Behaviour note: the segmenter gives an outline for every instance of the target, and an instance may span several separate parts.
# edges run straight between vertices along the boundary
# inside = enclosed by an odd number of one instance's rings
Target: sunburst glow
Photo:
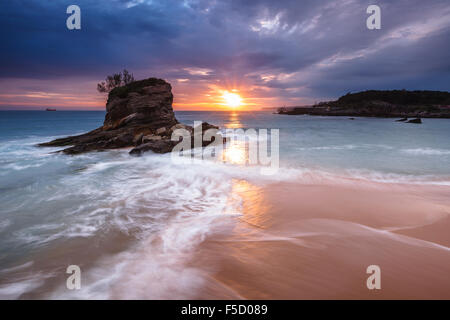
[[[242,98],[237,94],[226,91],[222,96],[222,97],[225,101],[225,104],[230,107],[232,108],[236,108],[240,106],[242,103]]]

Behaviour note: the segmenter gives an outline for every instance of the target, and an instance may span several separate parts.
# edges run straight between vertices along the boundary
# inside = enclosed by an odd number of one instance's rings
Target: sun
[[[242,99],[238,94],[225,91],[222,97],[225,101],[225,104],[230,107],[232,108],[236,108],[240,106],[242,103]]]

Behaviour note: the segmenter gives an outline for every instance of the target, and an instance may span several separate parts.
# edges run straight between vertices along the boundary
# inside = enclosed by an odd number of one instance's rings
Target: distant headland
[[[442,91],[418,91],[396,90],[386,91],[371,90],[367,91],[354,93],[349,93],[334,101],[321,102],[314,105],[301,107],[286,107],[277,109],[279,114],[296,115],[340,116],[360,117],[415,118],[450,118],[450,93]]]

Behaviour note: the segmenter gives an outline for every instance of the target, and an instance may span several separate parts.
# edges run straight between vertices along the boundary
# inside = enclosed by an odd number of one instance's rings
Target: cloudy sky
[[[51,106],[70,109],[103,109],[106,96],[96,92],[96,84],[108,74],[127,68],[138,78],[161,77],[172,83],[175,98],[174,109],[220,109],[222,92],[233,90],[242,96],[245,109],[306,104],[338,97],[348,92],[370,89],[409,89],[450,90],[450,0],[345,0],[341,1],[299,0],[72,0],[5,0],[0,2],[0,109],[30,109]],[[367,7],[372,4],[380,5],[382,12],[381,30],[368,30],[366,26]],[[67,30],[66,25],[66,7],[76,3],[81,9],[81,30]]]

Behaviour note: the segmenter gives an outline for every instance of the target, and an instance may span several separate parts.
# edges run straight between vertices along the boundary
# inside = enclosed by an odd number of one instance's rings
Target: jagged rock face
[[[38,145],[42,146],[70,146],[62,151],[67,154],[76,154],[93,151],[131,147],[136,147],[130,153],[137,156],[149,150],[159,153],[170,152],[176,143],[170,139],[173,130],[183,128],[191,132],[194,128],[177,123],[172,107],[173,97],[170,84],[161,79],[150,78],[134,82],[126,86],[115,88],[109,94],[106,108],[107,112],[103,126],[85,134],[58,139]],[[218,128],[205,123],[201,125],[203,129]]]
[[[168,126],[170,127],[177,123],[172,107],[173,97],[171,90],[171,85],[163,80],[150,78],[145,80],[135,82],[131,84],[133,86],[122,88],[117,88],[110,92],[106,108],[107,112],[104,123],[103,130],[112,130],[124,125],[146,125],[150,127],[157,128]]]

